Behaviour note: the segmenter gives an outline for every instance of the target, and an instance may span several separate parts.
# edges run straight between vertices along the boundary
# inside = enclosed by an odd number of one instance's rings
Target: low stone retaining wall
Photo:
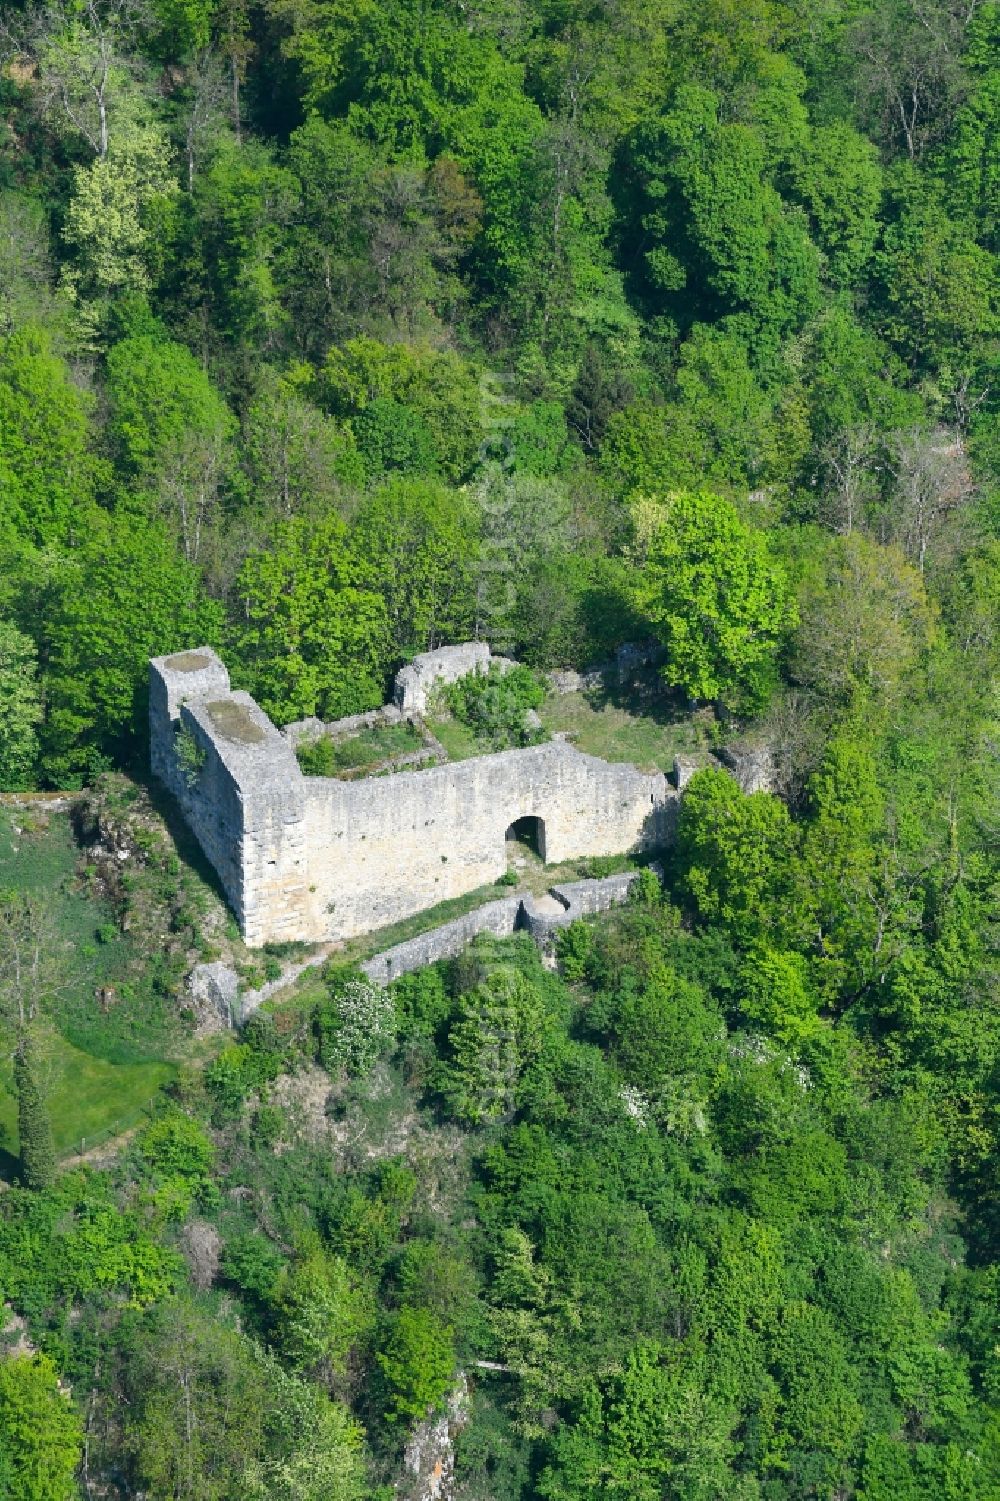
[[[471,913],[385,951],[362,964],[361,968],[370,980],[385,986],[401,975],[441,960],[455,957],[480,933],[487,932],[499,937],[511,936],[518,931],[525,931],[543,948],[547,947],[558,930],[583,917],[606,911],[625,902],[640,872],[633,870],[603,878],[581,881],[554,887],[543,897],[513,897],[489,903]]]
[[[470,913],[393,947],[365,962],[360,966],[368,978],[384,986],[403,974],[447,958],[455,957],[480,933],[487,932],[499,937],[511,936],[516,929],[522,902],[521,897],[511,897],[486,904]]]
[[[633,870],[603,878],[587,880],[551,887],[550,902],[536,901],[529,896],[523,902],[520,926],[529,933],[541,947],[546,948],[557,930],[581,918],[601,913],[625,902],[640,872]],[[552,899],[561,910],[555,910],[551,904]]]
[[[569,668],[555,669],[546,674],[550,688],[558,694],[587,691],[616,685],[620,687],[626,686],[639,671],[660,665],[665,657],[665,650],[658,641],[651,639],[645,641],[624,643],[616,649],[613,660],[594,663],[580,670]]]
[[[550,947],[557,931],[582,917],[599,914],[625,902],[640,872],[634,869],[607,877],[563,884],[538,899],[531,895],[500,898],[372,957],[359,967],[372,982],[385,986],[406,973],[445,959],[457,957],[478,934],[486,932],[501,938],[526,931],[543,950]],[[321,965],[337,954],[333,945],[324,945],[316,954],[286,970],[280,978],[237,998],[237,972],[222,965],[199,965],[188,982],[192,989],[206,987],[224,1022],[241,1025],[271,996],[285,989],[307,970]],[[660,867],[654,864],[651,868],[661,876]]]

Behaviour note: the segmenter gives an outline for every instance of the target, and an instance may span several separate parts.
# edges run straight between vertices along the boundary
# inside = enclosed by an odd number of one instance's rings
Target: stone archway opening
[[[526,816],[517,819],[508,826],[505,837],[509,862],[517,864],[529,863],[532,858],[545,864],[546,856],[545,826],[542,818],[535,816]]]

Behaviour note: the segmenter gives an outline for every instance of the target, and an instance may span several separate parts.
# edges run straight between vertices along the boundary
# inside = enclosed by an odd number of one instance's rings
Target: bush
[[[556,934],[556,952],[562,974],[567,981],[574,982],[582,980],[586,976],[587,966],[595,948],[596,932],[593,924],[577,920]]]
[[[215,1107],[213,1113],[217,1121],[236,1118],[247,1096],[275,1078],[280,1070],[280,1060],[275,1054],[260,1051],[245,1043],[226,1046],[204,1072],[206,1087]]]
[[[381,1053],[395,1040],[397,1029],[395,1003],[390,992],[360,976],[334,979],[329,1000],[321,1004],[316,1013],[320,1063],[331,1072],[344,1071],[351,1076],[363,1075],[369,1071]]]
[[[544,700],[545,690],[535,674],[528,667],[518,666],[506,671],[493,663],[487,673],[473,672],[442,689],[444,700],[454,717],[471,728],[479,740],[496,750],[535,743],[545,738],[544,731],[531,728],[527,721],[528,712],[537,709]]]
[[[209,1173],[214,1163],[215,1149],[204,1128],[195,1120],[179,1112],[174,1111],[164,1115],[147,1127],[140,1137],[139,1147],[142,1157],[154,1172],[193,1178],[201,1177]]]
[[[394,1317],[383,1349],[376,1358],[384,1382],[386,1399],[386,1421],[391,1424],[417,1422],[443,1402],[454,1376],[455,1356],[452,1330],[427,1309],[403,1306]]]
[[[190,729],[184,726],[177,733],[174,747],[177,760],[184,780],[187,786],[192,789],[196,786],[205,763],[207,753],[205,747],[199,743]]]

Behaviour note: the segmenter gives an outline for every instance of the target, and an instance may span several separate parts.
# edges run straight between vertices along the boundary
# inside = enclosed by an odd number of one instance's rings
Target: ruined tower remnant
[[[351,781],[302,775],[292,744],[247,693],[231,690],[227,669],[211,648],[199,648],[150,661],[151,762],[153,773],[170,789],[222,883],[248,945],[273,941],[329,941],[371,931],[494,881],[506,871],[506,831],[530,819],[546,862],[635,851],[664,843],[678,796],[663,774],[646,774],[627,764],[610,764],[559,741],[417,770]],[[400,674],[395,697],[401,706],[419,698],[422,712],[430,685],[489,663],[489,647],[477,643],[420,657]]]

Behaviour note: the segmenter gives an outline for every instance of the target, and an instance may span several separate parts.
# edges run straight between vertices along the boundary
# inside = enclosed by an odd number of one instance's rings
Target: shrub
[[[275,1078],[280,1070],[280,1058],[271,1052],[259,1050],[245,1043],[226,1046],[204,1072],[206,1087],[213,1101],[215,1118],[220,1121],[234,1118],[239,1112],[245,1098]]]
[[[544,738],[544,732],[530,727],[527,721],[528,711],[537,709],[545,698],[544,687],[528,667],[518,666],[506,671],[493,663],[487,673],[471,673],[442,689],[445,702],[456,719],[469,726],[479,740],[495,749],[536,743]]]
[[[153,1121],[139,1137],[139,1149],[141,1156],[153,1174],[168,1177],[175,1176],[195,1180],[208,1176],[214,1166],[215,1148],[205,1128],[196,1120],[178,1110],[172,1110]]]
[[[379,1056],[395,1039],[397,1028],[395,1004],[392,995],[386,990],[362,978],[349,977],[336,980],[329,1000],[321,1004],[316,1014],[320,1062],[331,1072],[342,1070],[353,1077],[369,1072]]]
[[[178,731],[175,741],[175,752],[182,775],[187,786],[192,789],[197,783],[206,760],[206,748],[198,742],[191,730],[185,726]]]
[[[573,982],[581,980],[585,977],[587,966],[595,948],[596,930],[592,924],[577,920],[558,933],[556,939],[556,951],[561,971],[566,980]]]

